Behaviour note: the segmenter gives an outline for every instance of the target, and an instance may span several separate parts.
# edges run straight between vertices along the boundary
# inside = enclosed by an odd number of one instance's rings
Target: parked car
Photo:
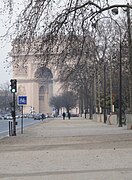
[[[0,120],[4,120],[4,116],[0,115]]]
[[[27,117],[30,118],[34,118],[35,114],[30,113],[30,115],[29,113]]]
[[[71,117],[79,117],[79,114],[75,114],[71,113]]]
[[[34,120],[42,120],[42,114],[38,113],[40,114],[34,114]],[[47,118],[46,117],[43,113],[43,119]]]
[[[4,120],[12,120],[13,119],[11,115],[10,114],[6,114],[5,116],[4,114]]]

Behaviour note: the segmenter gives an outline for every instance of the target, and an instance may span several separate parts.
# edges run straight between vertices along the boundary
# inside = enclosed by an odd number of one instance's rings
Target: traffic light
[[[17,91],[17,80],[16,79],[12,79],[10,80],[11,84],[10,87],[11,85],[11,93],[16,93]]]

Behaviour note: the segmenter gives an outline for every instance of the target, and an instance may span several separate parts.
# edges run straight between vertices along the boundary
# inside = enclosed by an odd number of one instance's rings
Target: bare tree
[[[66,91],[61,94],[62,95],[57,96],[53,96],[50,100],[50,105],[57,109],[57,114],[59,114],[60,107],[61,108],[66,108],[66,109],[69,114],[69,110],[71,110],[71,109],[76,107],[78,96],[77,98],[76,94],[71,91]]]
[[[51,104],[49,105],[57,110],[57,115],[59,115],[59,111],[62,106],[62,97],[60,96],[53,96],[50,100],[49,104]]]
[[[5,112],[3,113],[11,111],[11,104],[12,98],[11,93],[9,89],[9,83],[5,83],[5,84],[0,85],[0,108],[1,112]]]
[[[77,103],[77,97],[75,93],[74,95],[74,93],[70,91],[67,91],[63,93],[62,96],[62,107],[65,107],[67,111],[68,114],[70,110],[76,107]]]
[[[16,25],[17,32],[15,37],[14,44],[16,44],[18,49],[17,53],[19,54],[22,46],[28,46],[27,54],[31,50],[32,44],[37,41],[40,46],[36,45],[35,51],[34,53],[38,58],[43,65],[51,64],[56,66],[60,75],[60,79],[66,81],[72,77],[73,78],[81,64],[87,60],[89,64],[92,60],[94,64],[96,61],[100,63],[106,59],[108,55],[108,48],[104,46],[103,51],[101,46],[96,47],[95,39],[92,34],[91,27],[91,20],[95,21],[99,19],[104,16],[103,12],[108,12],[107,15],[111,18],[109,11],[116,7],[120,7],[130,9],[132,6],[128,4],[124,5],[121,4],[117,5],[109,5],[107,0],[101,1],[95,0],[91,1],[73,0],[61,1],[45,0],[35,1],[29,0],[24,9],[21,13],[18,18]],[[104,45],[108,46],[104,36],[98,36],[103,37],[105,42]],[[97,47],[98,51],[92,51],[96,49]],[[118,12],[114,10],[117,15]]]

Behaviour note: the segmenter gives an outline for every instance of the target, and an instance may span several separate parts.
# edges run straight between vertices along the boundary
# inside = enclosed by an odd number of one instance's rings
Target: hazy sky
[[[10,53],[11,47],[10,42],[7,40],[0,40],[0,84],[2,84],[8,82],[9,82],[12,77],[12,74],[11,67],[9,67],[9,65],[6,61],[6,56],[7,58],[9,51]],[[0,0],[0,36],[4,34],[5,30],[5,25],[3,24],[3,20],[7,19],[6,18],[6,17],[1,15],[1,7],[3,3],[3,0]],[[119,4],[129,2],[130,4],[130,0],[126,1],[128,0],[111,0],[111,3],[114,4],[121,3]],[[22,0],[17,0],[17,2],[20,1],[18,2],[22,2]]]
[[[9,17],[11,17],[7,12],[9,12],[8,9],[3,2],[7,2],[4,0],[0,0],[0,85],[7,82],[10,82],[10,80],[12,77],[12,72],[11,67],[7,61],[7,56],[9,61],[9,53],[11,50],[11,44],[10,40],[12,35],[6,36],[6,38],[1,38],[6,32],[8,27],[10,27],[9,22]],[[13,0],[14,4],[15,5],[13,7],[15,14],[13,17],[12,15],[12,23],[14,19],[15,19],[22,8],[23,7],[23,3],[21,3],[25,0]],[[11,60],[11,57],[10,58]]]
[[[11,77],[12,76],[11,71],[11,67],[9,70],[8,65],[8,63],[6,63],[6,58],[8,54],[8,52],[9,52],[11,48],[10,47],[10,42],[6,42],[6,40],[4,41],[0,41],[0,84],[7,82]],[[1,28],[0,31],[1,32],[2,32]]]

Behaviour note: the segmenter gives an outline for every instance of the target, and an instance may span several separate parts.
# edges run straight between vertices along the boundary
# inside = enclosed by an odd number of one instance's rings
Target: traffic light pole
[[[13,124],[13,129],[12,136],[16,136],[16,119],[15,106],[15,93],[12,93],[13,97],[13,102],[12,106],[13,104],[12,110]]]
[[[17,80],[15,79],[11,79],[10,82],[12,84],[10,84],[12,96],[12,111],[13,125],[12,136],[16,136],[16,124],[17,126],[16,121],[16,114],[15,109],[16,111],[15,104],[15,94],[17,91]]]

